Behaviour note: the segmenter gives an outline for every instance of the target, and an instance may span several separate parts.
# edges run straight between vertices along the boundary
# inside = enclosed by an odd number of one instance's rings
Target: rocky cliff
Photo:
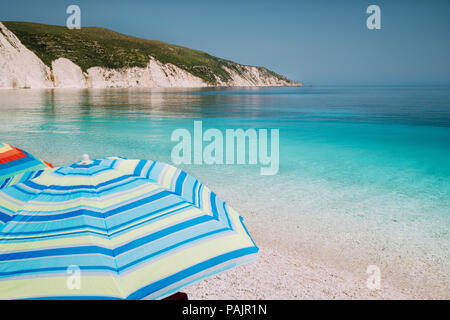
[[[301,85],[262,67],[246,66],[211,56],[203,52],[155,41],[141,39],[123,35],[103,28],[86,28],[79,30],[69,30],[65,27],[49,26],[40,24],[16,22],[0,22],[0,88],[121,88],[138,87],[142,88],[163,87],[247,86],[284,86]]]

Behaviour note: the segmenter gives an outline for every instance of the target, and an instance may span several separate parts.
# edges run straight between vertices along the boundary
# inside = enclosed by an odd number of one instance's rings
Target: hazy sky
[[[82,26],[101,26],[123,33],[145,38],[159,40],[205,51],[211,54],[245,64],[261,65],[296,80],[314,84],[403,84],[450,83],[450,0],[372,0],[368,1],[350,0],[279,0],[275,1],[237,0],[220,1],[212,0],[167,0],[161,1],[117,0],[78,1],[74,0],[2,1],[0,8],[0,20],[30,21],[50,24],[65,25],[67,5],[78,4],[82,12]],[[381,7],[381,30],[368,30],[366,26],[366,9],[371,3]]]

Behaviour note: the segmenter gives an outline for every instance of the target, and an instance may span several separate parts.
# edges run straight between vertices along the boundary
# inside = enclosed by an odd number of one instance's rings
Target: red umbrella
[[[43,161],[32,155],[20,149],[5,143],[0,142],[0,189],[22,182],[32,179],[40,175],[45,169],[54,167],[50,163]]]

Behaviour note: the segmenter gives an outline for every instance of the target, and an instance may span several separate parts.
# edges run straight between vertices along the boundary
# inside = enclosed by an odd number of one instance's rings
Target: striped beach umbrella
[[[32,179],[40,175],[44,169],[49,169],[52,165],[37,158],[22,150],[5,143],[0,142],[0,189],[22,182]]]
[[[144,160],[129,160],[122,158],[108,158],[99,160],[84,160],[68,166],[47,170],[37,178],[0,190],[0,299],[38,298],[47,299],[161,299],[194,282],[254,259],[258,249],[248,233],[239,214],[201,183],[187,173],[168,164]]]

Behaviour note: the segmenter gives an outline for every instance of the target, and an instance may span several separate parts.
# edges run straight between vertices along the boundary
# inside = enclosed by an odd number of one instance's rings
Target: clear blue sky
[[[159,40],[205,51],[211,54],[245,64],[261,65],[294,79],[314,84],[450,84],[450,0],[372,0],[368,1],[350,0],[279,0],[275,1],[255,0],[167,0],[163,1],[125,0],[70,1],[60,0],[48,1],[44,0],[24,1],[3,1],[0,11],[0,20],[30,21],[65,26],[67,5],[78,4],[82,11],[82,26],[101,26],[123,33],[149,39]],[[371,3],[381,7],[381,30],[367,30],[366,25],[366,9]]]

